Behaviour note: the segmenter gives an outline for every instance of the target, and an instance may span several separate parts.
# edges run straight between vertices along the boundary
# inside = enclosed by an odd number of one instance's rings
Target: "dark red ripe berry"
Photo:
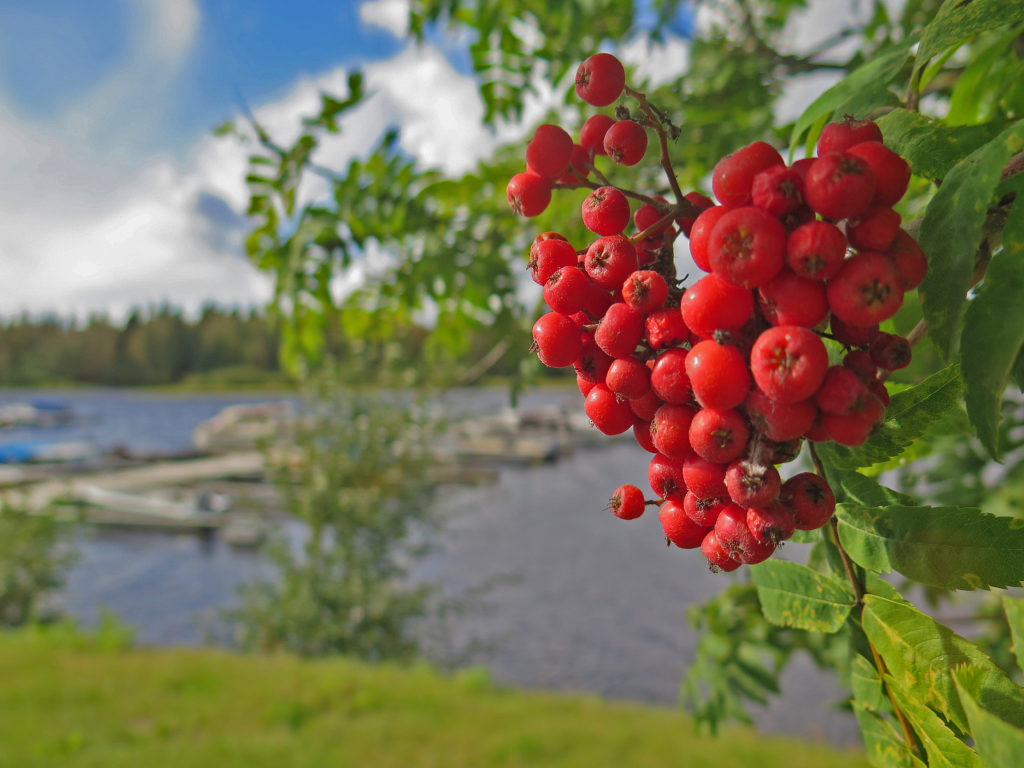
[[[828,284],[827,291],[828,300],[834,316],[851,325],[866,326],[874,325],[893,316],[902,304],[903,294],[898,273],[892,261],[886,255],[875,252],[866,251],[857,254],[844,263],[842,268]]]
[[[847,241],[841,230],[828,222],[810,221],[798,227],[789,233],[787,241],[787,263],[794,272],[803,277],[823,281],[833,276],[841,267],[846,255]]]
[[[796,528],[803,530],[813,530],[822,527],[831,517],[835,508],[835,499],[831,489],[826,481],[818,475],[808,472],[797,475],[784,482],[780,495],[780,501],[793,512]]]
[[[727,490],[732,501],[742,507],[753,507],[765,505],[777,498],[781,485],[781,479],[776,468],[769,464],[762,464],[740,459],[729,464],[725,476]]]
[[[576,378],[577,385],[580,392],[585,397],[596,384],[597,382],[588,379],[577,373]]]
[[[618,487],[610,499],[609,506],[613,514],[622,519],[628,520],[635,519],[641,516],[645,507],[645,502],[642,491],[634,485],[627,484]]]
[[[689,426],[689,442],[694,452],[701,457],[713,462],[725,464],[733,461],[743,453],[749,437],[749,430],[742,416],[734,409],[722,410],[704,408],[695,414]]]
[[[863,409],[869,396],[867,388],[860,376],[854,371],[842,365],[829,368],[823,381],[814,398],[817,405],[823,412],[833,414],[845,414]]]
[[[629,402],[631,408],[638,418],[648,422],[652,421],[657,410],[664,401],[652,390],[642,397],[634,399]]]
[[[584,264],[587,273],[593,281],[603,288],[619,291],[625,279],[639,267],[635,248],[626,237],[614,235],[600,238],[591,244],[585,255]],[[590,312],[595,315],[601,313]]]
[[[890,247],[897,233],[900,229],[901,219],[900,215],[891,208],[884,206],[871,206],[865,212],[847,222],[847,234],[850,244],[857,249],[885,251]]]
[[[653,491],[661,498],[665,498],[671,495],[684,495],[687,491],[683,471],[683,461],[672,459],[657,453],[651,460],[648,469],[648,480]]]
[[[860,157],[843,153],[834,152],[818,158],[808,172],[804,183],[804,197],[808,205],[825,218],[835,220],[855,217],[864,212],[873,201],[875,193],[875,176],[869,165]]]
[[[651,383],[652,389],[659,398],[668,403],[682,404],[690,402],[692,391],[691,384],[686,371],[686,363],[689,353],[681,348],[671,348],[661,353],[656,360],[651,375]]]
[[[760,286],[776,275],[785,262],[787,237],[784,227],[778,220],[759,208],[748,206],[728,212],[722,216],[712,231],[708,246],[708,255],[712,271],[726,281],[739,287],[748,288]]]
[[[784,160],[775,148],[764,142],[759,141],[749,145],[720,160],[713,170],[712,187],[715,196],[722,205],[733,207],[750,205],[752,201],[752,190],[754,177],[763,170],[776,165],[784,165]]]
[[[710,530],[706,535],[701,544],[701,551],[707,559],[709,564],[709,568],[714,572],[728,572],[733,571],[740,567],[741,563],[726,552],[719,541],[714,530]]]
[[[623,64],[614,56],[607,53],[596,53],[580,64],[575,77],[575,87],[577,95],[585,102],[593,106],[603,107],[612,104],[621,94],[625,85],[625,74]]]
[[[615,235],[622,232],[630,221],[630,208],[628,200],[621,191],[612,187],[605,186],[592,191],[582,204],[582,219],[585,226],[597,234],[606,236]]]
[[[870,345],[869,353],[873,362],[880,368],[891,371],[906,367],[910,363],[912,356],[912,350],[906,338],[898,335],[886,333],[880,333]]]
[[[567,266],[555,271],[544,284],[543,294],[545,301],[551,309],[562,314],[571,315],[579,311],[583,308],[590,289],[590,280],[584,272],[575,266]]]
[[[736,331],[743,327],[753,314],[754,300],[750,290],[732,285],[713,273],[702,278],[684,292],[681,300],[680,307],[683,319],[690,330],[702,338],[711,338],[716,330]]]
[[[659,518],[668,541],[683,549],[695,549],[701,546],[702,541],[710,529],[696,524],[686,513],[682,504],[676,501],[669,499],[660,506],[659,513]]]
[[[609,128],[604,137],[604,152],[615,162],[621,165],[630,166],[635,165],[642,160],[647,150],[648,140],[646,129],[637,122],[630,120],[620,120]]]
[[[876,183],[874,203],[881,206],[892,206],[902,198],[907,188],[911,174],[911,168],[900,156],[883,145],[879,139],[856,144],[850,147],[847,152],[864,160],[871,168],[875,176]]]
[[[757,541],[766,545],[775,546],[780,542],[791,537],[795,529],[795,517],[792,511],[776,500],[766,505],[747,508],[746,527]]]
[[[529,266],[534,281],[543,286],[558,269],[565,267],[575,267],[578,263],[578,256],[573,246],[564,239],[551,238],[540,242],[536,242],[531,246]]]
[[[592,116],[585,121],[580,131],[580,145],[592,155],[604,155],[604,138],[606,131],[615,123],[615,119],[601,112]]]
[[[794,211],[803,204],[802,187],[802,177],[798,171],[781,165],[775,165],[760,172],[754,177],[752,187],[752,204],[776,217],[781,217]]]
[[[688,406],[666,403],[659,408],[651,425],[651,433],[654,444],[660,453],[674,459],[685,459],[691,455],[692,451],[689,441],[689,429],[695,413],[694,409]]]
[[[580,332],[575,323],[568,316],[553,312],[541,316],[534,324],[532,333],[541,362],[551,367],[561,367],[572,365],[581,354],[582,346]]]
[[[927,273],[928,266],[926,256],[916,241],[901,228],[896,234],[892,243],[886,253],[892,259],[900,278],[901,287],[905,292],[916,288],[923,280]]]
[[[845,446],[854,447],[862,444],[869,436],[874,427],[880,420],[884,414],[884,407],[877,397],[866,397],[865,406],[860,410],[845,414],[833,414],[822,412],[821,419],[822,425],[829,438],[835,442]]]
[[[735,504],[729,504],[720,513],[715,524],[715,533],[722,547],[730,556],[744,564],[754,564],[769,558],[775,548],[775,544],[766,544],[758,541],[752,534],[746,524],[747,513],[746,509]]]
[[[657,449],[654,445],[651,433],[651,423],[638,418],[634,423],[633,431],[636,442],[646,451],[653,454],[658,453]]]
[[[683,475],[687,489],[700,498],[723,497],[728,495],[725,483],[725,475],[726,465],[709,461],[693,454],[683,461]]]
[[[875,378],[877,374],[877,365],[871,358],[870,353],[866,350],[853,349],[844,356],[843,365],[853,371],[863,380],[867,381]]]
[[[801,277],[788,268],[783,268],[777,275],[758,289],[762,314],[772,325],[794,325],[813,328],[824,320],[829,311],[824,284],[817,280]]]
[[[883,138],[881,131],[875,123],[869,120],[859,120],[848,118],[842,121],[827,124],[821,132],[817,146],[817,155],[822,156],[831,152],[845,152],[851,147],[862,142],[881,142]]]
[[[750,388],[750,377],[744,357],[736,347],[718,344],[715,340],[706,340],[698,343],[690,351],[686,358],[686,370],[695,396],[703,407],[723,410],[733,408],[743,402]]]
[[[830,329],[833,336],[839,343],[851,347],[864,347],[869,345],[879,333],[879,328],[877,323],[864,326],[853,325],[845,322],[833,313],[830,323]]]
[[[573,144],[571,136],[560,126],[549,124],[544,124],[539,126],[533,138],[527,146],[526,153],[527,168],[541,176],[552,179],[562,176],[568,169],[572,154]]]
[[[643,314],[647,314],[661,306],[666,300],[668,293],[668,286],[663,276],[657,272],[650,270],[639,270],[632,273],[624,282],[622,286],[622,297],[627,304]]]
[[[578,144],[574,144],[572,150],[569,168],[557,179],[560,183],[572,185],[579,183],[579,177],[586,178],[593,168],[593,154]]]
[[[698,525],[705,527],[713,527],[720,512],[730,501],[726,498],[711,498],[703,499],[688,491],[684,497],[683,504],[686,514]]]
[[[590,271],[586,271],[591,279],[588,295],[584,307],[585,313],[595,320],[601,318],[610,306],[617,301],[617,297],[611,293],[609,289],[601,285],[593,279]],[[600,272],[600,266],[595,270],[595,274]],[[584,258],[584,267],[586,262]]]
[[[802,436],[812,425],[819,410],[811,399],[806,399],[791,403],[782,403],[770,398],[755,387],[748,396],[745,406],[748,417],[755,428],[770,440],[777,441],[788,441]]]
[[[753,344],[750,358],[751,370],[758,387],[769,397],[783,403],[794,403],[811,397],[819,388],[828,367],[828,353],[822,340],[811,330],[797,326],[781,326],[765,330]]]
[[[577,374],[587,380],[595,382],[602,382],[613,360],[597,346],[592,333],[584,333],[582,337],[582,347],[579,356],[574,365]]]
[[[660,209],[650,203],[645,203],[634,211],[633,218],[634,224],[639,232],[643,231],[659,222],[665,216]],[[657,230],[655,234],[659,234],[667,230],[671,225],[671,221],[665,223]],[[661,202],[666,203],[665,199],[658,195],[655,199]]]
[[[618,399],[616,395],[603,383],[599,383],[588,393],[584,401],[584,411],[598,429],[606,435],[615,435],[620,434],[632,428],[635,418],[632,411],[626,402]]]
[[[622,358],[632,356],[643,335],[644,323],[644,318],[642,314],[625,303],[619,302],[609,307],[595,331],[594,338],[599,348],[607,354],[614,358]]]
[[[684,195],[685,199],[697,207],[703,210],[714,206],[714,202],[707,195],[694,191]],[[691,230],[693,225],[696,220],[696,216],[690,217],[685,216],[677,219],[676,221],[682,232],[688,239],[691,235]]]
[[[546,209],[551,199],[551,186],[549,180],[530,171],[514,174],[508,183],[506,190],[507,200],[513,211],[518,215],[525,217],[532,217],[540,214]]]
[[[650,313],[646,319],[645,324],[648,343],[652,349],[657,350],[677,346],[687,341],[690,334],[678,309],[674,308],[664,308]]]
[[[715,206],[706,209],[694,220],[689,236],[689,245],[691,256],[697,267],[706,272],[711,272],[709,249],[711,234],[720,219],[732,209],[722,206]]]
[[[605,377],[605,383],[614,393],[626,399],[633,400],[641,398],[651,391],[650,379],[651,371],[646,365],[634,357],[617,358],[611,365]]]

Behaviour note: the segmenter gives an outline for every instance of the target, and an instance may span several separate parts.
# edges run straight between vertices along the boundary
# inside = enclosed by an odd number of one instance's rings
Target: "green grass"
[[[372,666],[345,659],[305,661],[286,656],[245,656],[210,650],[122,650],[114,643],[83,642],[70,635],[35,631],[0,634],[0,766],[83,768],[240,767],[309,768],[528,767],[630,768],[713,765],[717,768],[842,768],[866,765],[862,756],[786,739],[762,738],[747,730],[728,730],[717,740],[698,734],[684,715],[673,710],[604,701],[598,698],[496,689],[481,669],[446,677],[425,666]]]

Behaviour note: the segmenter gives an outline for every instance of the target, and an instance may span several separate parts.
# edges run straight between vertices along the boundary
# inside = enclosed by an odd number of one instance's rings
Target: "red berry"
[[[753,314],[754,300],[750,290],[732,285],[713,273],[700,279],[683,294],[680,306],[682,316],[688,328],[694,333],[703,338],[711,338],[716,330],[736,331],[743,327]]]
[[[595,385],[587,395],[584,402],[584,411],[598,429],[606,435],[615,435],[620,434],[632,428],[635,418],[626,401],[620,400],[603,382]]]
[[[707,559],[709,564],[709,568],[714,572],[728,572],[733,571],[740,567],[741,563],[728,554],[719,541],[714,530],[710,530],[706,535],[701,544],[701,551]]]
[[[630,217],[630,208],[628,200],[622,192],[614,187],[604,186],[592,191],[582,204],[582,219],[585,226],[592,231],[600,235],[609,236],[621,233],[629,223]]]
[[[746,288],[758,287],[776,275],[785,262],[787,237],[785,230],[778,220],[760,209],[748,205],[729,212],[722,216],[712,231],[708,247],[709,262],[714,273],[731,284]]]
[[[628,239],[620,235],[613,235],[600,238],[592,243],[586,253],[584,260],[585,270],[594,282],[603,288],[619,291],[627,277],[639,267],[635,248]]]
[[[644,327],[644,319],[643,315],[625,303],[619,302],[609,307],[595,331],[594,338],[599,348],[607,354],[614,358],[622,358],[631,356],[640,342]]]
[[[912,350],[906,338],[898,335],[886,333],[880,333],[870,345],[869,353],[872,360],[878,367],[889,371],[901,369],[909,365],[912,357]]]
[[[508,183],[506,190],[507,199],[513,211],[518,215],[525,217],[532,217],[540,214],[546,209],[551,199],[551,185],[547,179],[530,171],[514,174]]]
[[[574,365],[577,375],[594,382],[602,382],[611,364],[613,359],[598,347],[592,333],[584,333],[582,337],[581,351]]]
[[[905,292],[916,288],[923,280],[926,275],[928,267],[926,256],[916,241],[901,228],[896,234],[886,253],[892,259],[900,278],[901,287]]]
[[[844,356],[843,365],[853,371],[863,380],[867,381],[875,378],[877,374],[877,365],[871,358],[870,353],[866,350],[853,349]]]
[[[683,461],[683,476],[686,488],[700,498],[722,497],[727,496],[725,481],[726,465],[709,461],[694,454],[692,454]]]
[[[567,316],[553,312],[541,316],[534,324],[532,334],[538,350],[538,356],[542,363],[551,367],[564,367],[573,364],[581,354],[582,344],[579,330],[574,322]]]
[[[760,172],[754,177],[752,187],[752,204],[778,218],[794,211],[803,204],[802,189],[802,176],[797,170],[780,165],[775,165]]]
[[[794,272],[803,277],[823,281],[833,276],[841,267],[846,255],[847,241],[841,230],[828,222],[810,221],[798,227],[789,233],[787,241],[787,263]]]
[[[651,391],[651,371],[646,365],[634,357],[625,357],[617,359],[611,364],[605,377],[605,383],[616,395],[631,400],[642,398]]]
[[[651,425],[651,433],[654,444],[660,453],[674,459],[685,459],[693,453],[689,441],[689,429],[695,413],[694,409],[688,406],[666,403],[659,408]]]
[[[645,128],[637,122],[630,120],[620,120],[610,127],[604,135],[604,152],[615,162],[621,165],[632,166],[640,162],[646,153],[648,142],[648,136]]]
[[[623,64],[614,56],[607,53],[596,53],[580,64],[575,77],[575,87],[577,95],[585,102],[593,106],[601,107],[609,105],[618,99],[625,86],[625,74]]]
[[[609,506],[613,514],[622,519],[628,520],[635,519],[641,516],[645,507],[645,501],[641,490],[634,485],[626,484],[617,488],[610,499]]]
[[[834,313],[830,320],[830,329],[833,336],[839,343],[849,347],[867,347],[879,333],[879,328],[877,323],[862,326],[846,323]]]
[[[873,171],[876,181],[874,204],[882,206],[892,206],[902,198],[907,188],[911,174],[910,166],[897,154],[880,143],[881,139],[856,144],[850,147],[847,152],[864,160]]]
[[[869,396],[867,388],[860,376],[848,367],[840,365],[830,367],[820,387],[814,397],[816,403],[823,412],[831,414],[846,414],[863,409]]]
[[[592,116],[585,121],[580,131],[580,145],[592,155],[604,155],[604,137],[606,132],[615,122],[614,118],[604,114],[599,113]]]
[[[567,170],[558,178],[558,182],[563,184],[572,185],[578,184],[580,177],[585,179],[593,168],[593,154],[578,144],[574,144],[572,148],[570,164]]]
[[[695,414],[689,426],[689,442],[694,452],[703,458],[716,463],[728,463],[739,457],[745,449],[749,435],[749,430],[742,416],[733,409],[721,410],[705,408]]]
[[[733,346],[721,345],[713,340],[704,340],[695,345],[686,357],[685,366],[695,396],[702,406],[707,408],[726,409],[733,408],[743,402],[750,388],[750,376],[743,355]]]
[[[835,499],[831,489],[826,481],[818,475],[807,472],[796,475],[785,482],[780,493],[780,501],[793,512],[796,529],[813,530],[822,527],[833,514],[835,507]]]
[[[745,407],[748,417],[755,428],[770,440],[777,441],[787,441],[801,436],[811,427],[819,410],[811,399],[802,400],[791,403],[784,403],[771,399],[755,386],[747,397]]]
[[[562,314],[571,315],[582,310],[590,289],[590,281],[587,275],[581,270],[574,266],[565,266],[555,271],[544,284],[543,294],[545,301],[551,309]]]
[[[847,118],[841,121],[825,125],[820,135],[817,147],[817,154],[821,156],[833,152],[845,152],[851,147],[862,142],[881,142],[883,138],[881,131],[875,123],[869,120],[859,120],[851,118]]]
[[[645,326],[648,344],[652,349],[657,350],[676,346],[685,342],[689,339],[689,331],[678,309],[674,307],[656,310],[647,316]]]
[[[781,484],[781,479],[776,468],[769,464],[756,463],[746,460],[738,460],[729,464],[726,471],[725,480],[729,496],[733,502],[742,507],[753,507],[764,506],[777,498]]]
[[[791,269],[783,268],[777,275],[758,289],[762,314],[772,325],[794,325],[813,328],[824,320],[829,310],[825,288],[822,282],[798,276]]]
[[[705,527],[713,527],[720,512],[730,501],[726,498],[722,497],[702,499],[688,490],[682,502],[687,515],[698,525]]]
[[[753,537],[762,544],[774,546],[793,535],[795,528],[795,517],[793,512],[785,506],[777,501],[766,504],[747,508],[746,525]]]
[[[750,361],[752,374],[757,385],[768,397],[783,403],[794,403],[811,397],[821,384],[828,366],[828,353],[822,340],[811,330],[797,326],[780,326],[763,331],[752,347]]]
[[[530,252],[530,259],[528,264],[533,280],[543,286],[551,276],[559,269],[566,267],[575,267],[578,263],[578,256],[571,244],[564,239],[551,238],[532,244]]]
[[[576,379],[578,388],[582,395],[585,397],[596,384],[597,382],[588,379],[577,372]]]
[[[710,208],[714,206],[713,200],[700,192],[693,191],[684,195],[685,199],[702,210]],[[696,216],[692,217],[684,216],[677,219],[676,222],[684,235],[690,239],[692,226],[696,220]]]
[[[651,375],[651,386],[656,395],[666,403],[682,404],[690,402],[692,390],[686,367],[689,353],[681,348],[672,348],[666,350],[659,355],[654,364]]]
[[[683,461],[672,459],[657,453],[651,460],[648,469],[648,480],[653,491],[661,498],[665,498],[671,495],[684,495],[687,491],[683,471]]]
[[[850,244],[857,249],[884,251],[890,247],[897,233],[900,229],[901,219],[900,215],[890,207],[878,206],[871,206],[861,214],[847,222],[847,234]]]
[[[706,272],[711,272],[709,249],[711,234],[720,219],[732,209],[722,206],[713,206],[703,211],[693,222],[689,236],[689,245],[691,256],[697,267]]]
[[[526,147],[526,161],[528,170],[550,179],[558,178],[563,175],[569,167],[573,146],[572,138],[564,129],[556,125],[544,124],[539,126],[533,138]]]
[[[647,270],[636,270],[624,282],[622,286],[622,296],[625,302],[641,313],[647,314],[661,306],[666,300],[668,293],[668,286],[663,276],[655,271]]]
[[[768,558],[774,551],[776,545],[763,543],[757,540],[750,531],[746,523],[747,513],[746,509],[735,504],[729,504],[721,512],[716,521],[714,531],[722,547],[730,556],[744,564],[755,564]]]
[[[651,423],[638,418],[634,423],[633,432],[637,443],[646,451],[653,454],[658,453],[657,449],[654,445],[651,433]]]
[[[710,528],[697,525],[686,513],[682,504],[670,499],[662,504],[659,510],[659,518],[668,541],[683,549],[694,549],[700,547],[705,535],[709,532]]]
[[[804,197],[809,206],[825,218],[838,220],[857,216],[867,209],[874,199],[875,189],[875,176],[869,165],[860,157],[844,153],[833,152],[818,158],[808,172],[804,183]]]
[[[860,326],[874,325],[893,316],[902,304],[903,292],[900,287],[899,275],[891,259],[880,253],[864,251],[845,261],[841,270],[827,285],[828,301],[834,315],[849,324]]]
[[[822,412],[821,419],[822,425],[829,438],[839,444],[851,447],[855,447],[865,442],[876,425],[884,414],[884,407],[877,397],[867,397],[863,409],[846,414],[833,414]]]
[[[732,207],[751,205],[753,178],[760,172],[775,165],[784,165],[784,160],[775,148],[765,142],[757,141],[727,156],[718,162],[713,170],[712,187],[715,196],[721,204]]]
[[[631,408],[638,418],[648,422],[652,421],[657,410],[664,401],[651,389],[648,393],[639,398],[630,400],[629,403]]]

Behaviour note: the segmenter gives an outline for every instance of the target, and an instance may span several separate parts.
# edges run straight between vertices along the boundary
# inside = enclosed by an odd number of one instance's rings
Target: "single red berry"
[[[648,480],[653,491],[661,498],[665,498],[671,495],[684,495],[687,491],[683,471],[683,461],[673,459],[657,453],[650,461],[648,469]]]
[[[850,147],[847,152],[864,160],[873,171],[876,181],[874,204],[882,206],[892,206],[900,200],[906,191],[911,174],[910,166],[900,156],[884,145],[878,139],[856,144]]]
[[[830,436],[825,428],[822,420],[824,415],[819,412],[818,413],[811,427],[805,432],[804,437],[813,442],[827,442],[831,440]]]
[[[615,123],[615,119],[601,112],[592,116],[585,121],[580,131],[580,144],[592,155],[604,155],[604,138],[606,131]]]
[[[861,410],[865,407],[869,395],[866,385],[858,374],[848,367],[837,365],[829,368],[821,385],[814,397],[816,403],[823,412],[831,414],[846,414]]]
[[[828,353],[822,340],[811,330],[797,326],[779,326],[763,331],[752,347],[750,361],[752,374],[757,385],[768,397],[783,403],[794,403],[811,397],[819,388],[828,367]]]
[[[637,122],[630,120],[619,120],[606,131],[604,138],[604,152],[615,162],[620,165],[631,166],[635,165],[642,160],[646,152],[648,144],[648,136],[645,128]]]
[[[538,318],[533,327],[532,334],[541,362],[550,367],[564,367],[573,364],[581,354],[582,344],[580,333],[576,325],[569,317],[554,311]]]
[[[833,276],[841,267],[846,255],[847,243],[845,235],[836,227],[830,223],[819,221],[808,221],[790,232],[787,241],[787,263],[794,272],[802,277],[823,281]]]
[[[629,403],[631,408],[638,418],[648,422],[652,421],[657,410],[664,401],[651,388],[648,393],[639,398],[630,400]]]
[[[851,147],[862,142],[881,142],[883,139],[881,131],[875,123],[869,120],[859,120],[852,118],[847,118],[841,121],[825,125],[820,135],[817,146],[817,155],[822,156],[831,152],[845,152]]]
[[[840,343],[848,347],[867,347],[879,333],[879,328],[877,323],[862,326],[846,323],[834,313],[830,320],[830,329],[833,337]]]
[[[737,411],[732,409],[722,410],[705,408],[695,414],[689,426],[689,442],[694,452],[703,458],[716,463],[728,463],[739,457],[745,450],[749,436],[749,430],[744,419]]]
[[[776,165],[784,165],[784,160],[775,148],[765,142],[757,141],[720,160],[714,168],[712,178],[712,188],[715,196],[722,205],[733,207],[750,205],[752,201],[752,189],[754,177],[763,170]]]
[[[622,297],[627,304],[643,314],[647,314],[661,306],[666,300],[668,293],[668,286],[663,276],[657,272],[650,270],[636,270],[624,282],[622,286]]]
[[[776,465],[790,462],[795,460],[800,454],[802,447],[802,440],[798,438],[794,438],[786,441],[769,441],[763,444],[765,452],[766,460]]]
[[[651,375],[651,386],[656,395],[666,403],[682,404],[690,402],[692,392],[691,383],[686,371],[686,363],[689,353],[683,348],[670,348],[659,354],[654,364]]]
[[[794,515],[796,528],[803,530],[814,530],[823,526],[831,517],[835,508],[835,499],[831,488],[824,479],[814,473],[806,472],[792,477],[783,484],[779,499]]]
[[[824,283],[817,280],[801,277],[788,268],[783,268],[776,276],[758,288],[761,311],[766,320],[773,325],[793,325],[813,328],[825,319],[829,310]]]
[[[644,318],[642,314],[625,303],[619,302],[609,307],[595,331],[594,338],[599,348],[613,358],[622,358],[631,356],[640,342],[644,328]]]
[[[710,530],[706,535],[701,544],[701,551],[707,559],[712,572],[728,572],[733,571],[740,567],[741,563],[730,555],[721,545],[714,530]]]
[[[703,338],[711,338],[716,331],[737,331],[749,321],[753,313],[754,302],[751,290],[732,285],[713,273],[702,278],[684,292],[680,304],[681,314],[688,328],[694,333]]]
[[[726,465],[709,461],[694,454],[692,454],[683,461],[683,476],[686,488],[700,498],[724,497],[728,495],[725,480]]]
[[[609,105],[618,99],[625,87],[625,72],[622,63],[613,55],[606,53],[598,53],[591,56],[580,64],[575,77],[575,87],[577,95],[585,102],[593,106],[601,107]]]
[[[526,147],[526,162],[528,170],[550,179],[554,179],[563,175],[569,167],[572,153],[573,144],[571,136],[560,126],[549,124],[541,124]]]
[[[804,183],[804,197],[809,206],[825,218],[837,220],[858,216],[873,202],[875,191],[875,176],[869,165],[860,157],[834,151],[818,158],[808,172]]]
[[[744,564],[754,564],[767,559],[774,552],[775,544],[767,544],[759,541],[753,536],[746,523],[747,513],[746,509],[736,504],[729,504],[721,512],[716,521],[714,531],[722,547],[730,556]]]
[[[551,186],[549,180],[530,171],[514,174],[508,183],[506,190],[507,200],[513,211],[518,215],[525,217],[532,217],[540,214],[547,208],[551,199]]]
[[[593,156],[591,152],[587,150],[579,144],[574,144],[572,148],[570,164],[566,171],[558,178],[558,182],[563,184],[572,185],[579,183],[580,178],[586,179],[593,168]]]
[[[720,512],[729,502],[728,498],[723,497],[702,499],[688,490],[683,501],[684,511],[698,525],[705,527],[713,527]]]
[[[580,392],[585,397],[596,384],[597,382],[588,379],[577,373],[576,378],[577,385]]]
[[[907,291],[914,289],[923,281],[928,269],[927,259],[923,251],[915,240],[901,228],[896,234],[886,253],[892,259],[899,276],[902,290]]]
[[[583,308],[590,289],[590,280],[584,272],[575,266],[565,266],[555,271],[545,282],[543,291],[544,299],[550,308],[557,312],[568,315],[572,315]]]
[[[645,326],[648,344],[654,350],[669,348],[677,346],[687,341],[690,335],[689,331],[678,309],[673,307],[656,310],[650,313],[646,319]]]
[[[803,184],[800,172],[782,165],[774,165],[760,172],[754,177],[752,185],[752,202],[754,206],[764,210],[773,216],[780,218],[796,210],[803,203],[802,188]]]
[[[745,409],[751,422],[758,431],[772,441],[788,441],[802,436],[812,425],[819,410],[810,398],[790,403],[784,403],[771,399],[755,386],[751,391],[745,402]]]
[[[639,518],[643,513],[645,506],[645,502],[642,491],[634,485],[626,484],[618,487],[610,499],[609,507],[613,514],[622,519],[629,520]]]
[[[874,325],[893,316],[901,306],[903,298],[899,276],[893,263],[886,255],[865,250],[847,260],[840,271],[827,285],[828,302],[834,315],[850,325],[865,326]]]
[[[584,306],[585,313],[592,319],[600,319],[611,305],[617,301],[617,297],[607,288],[595,281],[588,270],[587,274],[590,278],[589,289]],[[604,267],[598,264],[595,268],[595,274],[599,274]],[[584,268],[586,263],[584,258]]]
[[[686,513],[682,504],[676,501],[669,499],[662,504],[659,510],[659,519],[661,523],[667,540],[683,549],[695,549],[699,547],[710,528],[697,525]]]
[[[633,220],[638,232],[641,232],[662,220],[664,216],[663,210],[650,203],[645,203],[637,208],[633,215]],[[663,224],[654,234],[660,234],[666,231],[671,225],[671,221]],[[665,198],[657,195],[654,199],[667,205]]]
[[[900,215],[890,207],[878,206],[871,206],[861,214],[847,222],[847,234],[850,245],[858,249],[867,250],[885,251],[890,247],[897,233],[900,229],[901,219]]]
[[[584,333],[581,337],[582,341],[580,354],[573,365],[577,374],[587,380],[594,382],[603,382],[612,362],[613,358],[608,355],[597,346],[593,333]]]
[[[865,404],[862,409],[845,414],[833,414],[822,412],[821,417],[822,426],[831,440],[842,445],[853,447],[863,444],[884,415],[884,407],[877,397],[870,396],[865,399]]]
[[[694,219],[688,239],[691,256],[696,266],[705,272],[711,272],[709,249],[711,234],[720,219],[732,209],[723,206],[714,206],[706,209]]]
[[[584,261],[585,270],[594,282],[603,288],[619,291],[623,283],[639,266],[635,248],[625,236],[613,235],[600,238],[592,243],[587,250]]]
[[[880,333],[870,345],[869,353],[872,360],[878,367],[889,371],[896,370],[906,367],[911,362],[912,350],[907,339],[899,335],[887,333]]]
[[[605,383],[616,395],[631,400],[642,398],[651,391],[651,370],[634,356],[615,359],[609,368],[605,378]]]
[[[845,354],[843,361],[843,365],[856,373],[862,380],[867,381],[876,378],[878,365],[871,358],[870,354],[867,350],[859,349],[854,349]]]
[[[730,463],[726,469],[725,480],[729,496],[733,502],[742,507],[753,507],[764,506],[777,498],[781,484],[781,479],[776,468],[769,464],[756,463],[748,460],[737,460]]]
[[[543,286],[556,271],[564,267],[575,267],[578,263],[578,256],[572,245],[564,239],[552,239],[535,242],[531,248],[528,266],[534,281]]]
[[[693,454],[689,441],[689,428],[696,410],[688,406],[666,403],[659,408],[651,425],[651,433],[654,444],[660,453],[674,459],[685,459]]]
[[[734,408],[744,401],[750,388],[750,377],[744,357],[734,346],[722,345],[713,340],[704,340],[695,345],[686,356],[685,366],[695,397],[702,406],[707,408],[726,409]]]
[[[592,231],[600,235],[608,236],[620,234],[630,222],[630,208],[628,200],[622,192],[614,187],[605,186],[597,189],[590,193],[582,204],[582,219],[585,226]]]
[[[766,504],[747,508],[746,524],[748,529],[754,538],[759,542],[766,545],[775,546],[793,535],[795,528],[795,515],[790,509],[777,501]]]
[[[758,208],[748,206],[725,213],[714,227],[708,245],[708,256],[713,272],[726,281],[739,287],[752,288],[761,285],[776,275],[785,262],[787,237],[785,230],[776,218]]]
[[[606,435],[615,435],[620,434],[632,428],[635,420],[633,414],[626,401],[620,400],[603,382],[595,385],[586,396],[584,402],[584,411],[598,429]]]
[[[885,386],[884,382],[877,378],[873,378],[866,381],[868,388],[876,397],[884,408],[888,408],[890,401],[890,396]]]
[[[654,454],[658,453],[657,449],[654,445],[653,438],[651,434],[651,422],[638,419],[634,422],[633,432],[635,440],[641,448],[650,453]]]

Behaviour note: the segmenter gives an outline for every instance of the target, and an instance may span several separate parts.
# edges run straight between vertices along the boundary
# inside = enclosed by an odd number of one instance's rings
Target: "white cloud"
[[[361,4],[359,8],[359,16],[361,21],[366,24],[382,28],[399,38],[404,38],[408,31],[408,20],[410,9],[409,0],[371,0]]]

